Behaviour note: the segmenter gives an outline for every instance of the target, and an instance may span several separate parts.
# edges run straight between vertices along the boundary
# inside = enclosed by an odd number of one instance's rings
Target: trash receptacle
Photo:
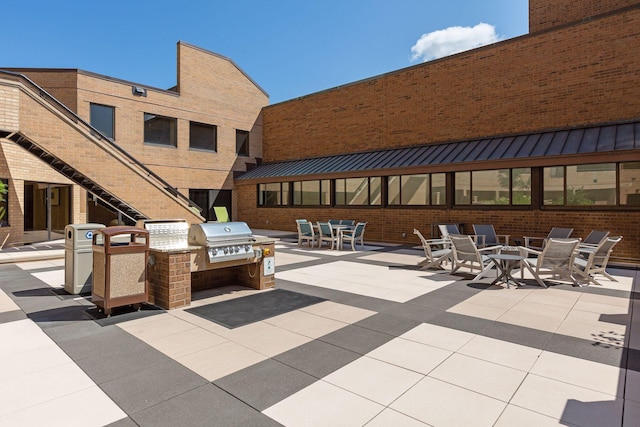
[[[102,309],[106,315],[111,315],[111,308],[134,304],[138,306],[148,300],[148,287],[146,270],[149,252],[149,234],[147,230],[129,226],[113,226],[98,230],[94,233],[92,242],[93,258],[93,275],[92,302]]]
[[[86,224],[70,224],[65,227],[65,283],[64,288],[67,293],[76,294],[87,293],[91,291],[92,279],[92,242],[94,230],[105,228],[104,224],[88,223]]]

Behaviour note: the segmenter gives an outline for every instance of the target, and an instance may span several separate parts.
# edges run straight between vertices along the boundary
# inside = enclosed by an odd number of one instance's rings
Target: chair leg
[[[615,282],[618,282],[618,280],[609,274],[604,270],[603,269],[600,273],[608,279]]]

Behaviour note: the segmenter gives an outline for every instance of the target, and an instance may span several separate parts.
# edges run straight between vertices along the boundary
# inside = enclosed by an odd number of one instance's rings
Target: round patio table
[[[511,271],[516,267],[514,266],[525,258],[519,255],[501,254],[490,254],[486,256],[494,263],[498,271],[498,277],[490,284],[493,285],[499,283],[505,283],[509,289],[510,287],[510,282],[517,286],[524,286],[511,275]]]

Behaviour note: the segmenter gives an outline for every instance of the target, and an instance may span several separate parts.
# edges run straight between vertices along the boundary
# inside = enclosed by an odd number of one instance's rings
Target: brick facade
[[[529,0],[529,31],[532,33],[551,29],[555,27],[575,22],[586,21],[596,16],[629,6],[637,4],[637,0],[558,0],[554,1],[546,0]]]

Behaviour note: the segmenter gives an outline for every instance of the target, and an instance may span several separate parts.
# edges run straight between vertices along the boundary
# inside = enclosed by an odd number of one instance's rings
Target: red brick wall
[[[557,26],[591,18],[591,17],[638,3],[637,0],[529,0],[529,29],[530,33],[546,30]]]
[[[428,143],[462,140],[501,134],[510,134],[636,118],[640,117],[640,87],[637,83],[640,64],[640,6],[628,12],[547,33],[525,36],[340,87],[267,107],[263,111],[263,160],[267,162]]]

